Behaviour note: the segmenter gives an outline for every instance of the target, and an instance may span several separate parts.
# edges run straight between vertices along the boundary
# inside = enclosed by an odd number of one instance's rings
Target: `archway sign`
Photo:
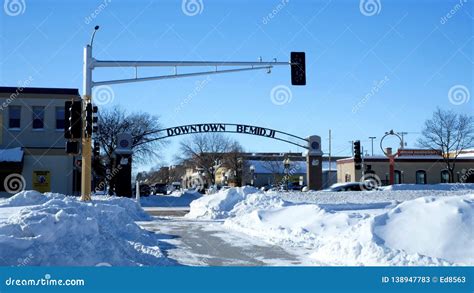
[[[147,133],[150,134],[160,133],[159,137],[152,139],[143,141],[141,144],[153,141],[184,135],[202,133],[231,133],[244,134],[258,136],[281,141],[307,149],[307,156],[306,160],[307,166],[307,176],[308,188],[311,190],[320,190],[322,187],[322,157],[323,153],[321,149],[321,140],[320,136],[315,135],[304,138],[285,132],[264,127],[243,124],[221,123],[203,123],[201,124],[193,124],[171,127]]]

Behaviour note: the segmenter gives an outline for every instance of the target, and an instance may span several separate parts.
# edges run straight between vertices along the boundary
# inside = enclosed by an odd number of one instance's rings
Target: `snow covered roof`
[[[465,158],[474,159],[474,148],[472,149],[466,149],[462,151],[461,152],[458,156],[458,158]]]
[[[4,149],[0,149],[0,162],[20,162],[22,161],[24,152],[22,148],[20,147],[16,147],[18,148]]]

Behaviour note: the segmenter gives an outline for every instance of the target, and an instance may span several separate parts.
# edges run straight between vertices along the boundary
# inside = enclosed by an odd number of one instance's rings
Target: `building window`
[[[10,106],[8,107],[9,111],[9,128],[20,128],[21,124],[20,122],[21,120],[21,107],[19,106]]]
[[[56,107],[56,129],[64,129],[65,118],[64,111],[64,107]]]
[[[395,170],[394,173],[394,184],[401,184],[402,182],[402,172],[398,170]]]
[[[40,106],[35,106],[31,109],[33,109],[33,126],[32,124],[33,129],[43,129],[44,127],[44,107]]]
[[[417,171],[416,172],[416,184],[425,184],[427,183],[426,172],[423,170],[419,170]]]
[[[442,170],[441,173],[441,183],[449,183],[449,177],[450,179],[449,172],[446,170]]]

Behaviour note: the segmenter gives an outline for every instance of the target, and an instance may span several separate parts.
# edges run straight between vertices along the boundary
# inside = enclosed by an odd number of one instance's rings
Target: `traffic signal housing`
[[[354,158],[355,168],[356,170],[360,170],[361,168],[362,159],[361,154],[361,145],[359,140],[355,140],[353,144],[354,154]]]
[[[82,101],[75,101],[71,100],[65,102],[64,121],[64,138],[69,140],[80,139],[82,136]]]
[[[79,141],[66,141],[66,153],[69,155],[78,155],[79,153],[79,149],[80,149],[79,145]]]
[[[85,136],[88,137],[92,137],[93,127],[93,108],[91,103],[87,103],[86,107],[85,124]]]
[[[291,52],[290,58],[291,66],[291,77],[292,85],[306,85],[306,80],[305,59],[305,52]]]
[[[95,160],[101,159],[100,158],[100,143],[98,141],[94,141],[93,146],[93,156]]]

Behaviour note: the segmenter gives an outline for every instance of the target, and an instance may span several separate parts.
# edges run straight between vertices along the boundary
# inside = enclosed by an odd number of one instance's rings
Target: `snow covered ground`
[[[382,191],[366,192],[294,192],[286,193],[272,192],[264,193],[251,187],[236,188],[203,197],[191,203],[190,213],[185,216],[189,219],[217,219],[224,220],[224,227],[258,238],[300,254],[304,258],[314,261],[314,264],[339,265],[474,265],[474,185],[466,184],[461,186],[449,185],[424,186],[431,190],[420,190],[419,186],[399,186]]]
[[[179,194],[141,198],[142,206],[185,208],[190,202],[190,211],[185,218],[175,217],[151,218],[133,199],[97,196],[90,202],[80,202],[77,198],[51,193],[42,194],[34,191],[24,191],[8,199],[0,199],[0,265],[11,266],[35,265],[80,266],[109,265],[119,266],[188,264],[193,265],[474,265],[474,184],[426,186],[422,189],[417,185],[392,186],[381,191],[361,192],[262,192],[252,187],[233,188],[210,195]]]
[[[96,197],[90,202],[81,202],[77,198],[51,193],[42,194],[35,191],[23,191],[8,199],[0,200],[0,265],[5,266],[39,265],[46,266],[83,266],[106,265],[131,266],[140,265],[168,265],[174,263],[165,257],[159,247],[160,240],[157,234],[151,233],[139,227],[134,221],[146,221],[151,219],[133,200],[125,198],[107,198]]]

